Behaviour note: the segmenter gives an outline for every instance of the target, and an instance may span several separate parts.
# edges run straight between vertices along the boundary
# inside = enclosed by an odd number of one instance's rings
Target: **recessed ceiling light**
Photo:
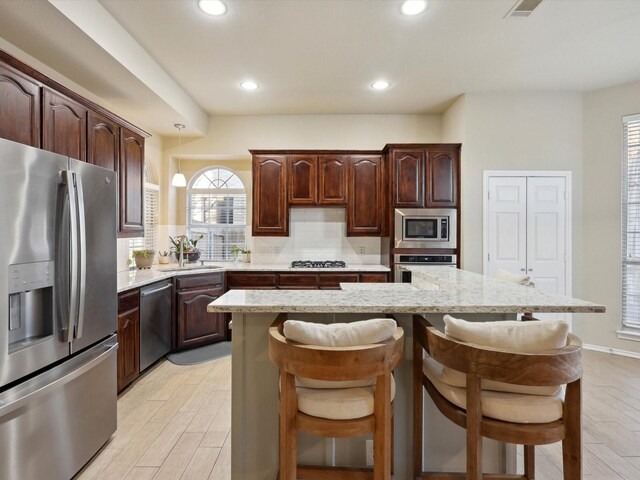
[[[421,13],[426,9],[427,5],[427,0],[405,0],[402,5],[401,8],[402,13],[409,16],[417,15]]]
[[[245,81],[240,84],[240,85],[243,89],[248,90],[255,90],[258,88],[258,84],[252,81]]]
[[[371,87],[376,90],[384,90],[390,87],[390,83],[384,80],[379,80],[372,83]]]
[[[227,10],[227,8],[223,1],[219,0],[199,0],[198,3],[199,8],[205,13],[210,15],[219,16],[225,14]]]

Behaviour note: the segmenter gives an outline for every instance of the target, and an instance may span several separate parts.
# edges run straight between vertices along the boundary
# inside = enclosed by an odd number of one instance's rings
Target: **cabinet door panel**
[[[282,155],[255,155],[253,161],[253,216],[252,231],[254,236],[288,236],[289,221],[287,199],[287,178],[286,157]]]
[[[457,206],[458,194],[458,187],[459,153],[455,150],[429,150],[427,161],[428,168],[427,177],[428,184],[427,191],[427,208],[453,207]]]
[[[43,106],[43,149],[79,160],[86,161],[87,108],[70,99],[45,88]]]
[[[388,274],[384,273],[360,273],[360,282],[367,283],[386,283],[388,280]]]
[[[296,205],[316,205],[317,201],[317,157],[306,155],[293,155],[289,157],[289,170],[288,175],[289,181],[288,196],[289,204]]]
[[[424,172],[425,154],[423,150],[394,150],[392,155],[393,183],[393,203],[395,207],[407,207],[420,208],[424,207]]]
[[[118,328],[117,335],[118,341],[117,364],[117,376],[118,392],[138,377],[139,373],[139,310],[135,309],[118,316]]]
[[[120,128],[117,124],[94,112],[89,111],[88,120],[88,152],[87,161],[92,164],[114,171],[118,171],[120,154]]]
[[[120,134],[122,138],[121,147],[119,177],[120,177],[120,229],[119,236],[123,237],[144,236],[143,211],[144,181],[143,177],[144,167],[144,138],[122,127]]]
[[[358,283],[358,273],[347,273],[343,274],[335,273],[329,273],[327,274],[319,274],[319,283],[320,289],[339,289],[339,283]]]
[[[33,81],[9,68],[0,65],[0,137],[34,147],[40,147],[40,86]]]
[[[349,164],[349,183],[347,217],[347,236],[379,236],[383,233],[384,206],[383,202],[384,192],[384,187],[382,169],[383,165],[381,156],[351,156]]]
[[[223,290],[219,288],[190,291],[181,291],[177,293],[178,301],[178,345],[179,349],[212,343],[226,339],[226,328],[225,313],[207,313],[207,305],[223,294]]]
[[[276,288],[277,282],[276,274],[272,272],[270,273],[253,273],[227,272],[227,284],[229,289],[243,289],[266,288]]]
[[[348,157],[339,155],[325,155],[319,157],[318,202],[319,205],[346,205],[347,201],[347,161]]]
[[[303,289],[307,288],[312,289],[317,288],[318,284],[318,277],[316,274],[298,273],[290,273],[286,274],[278,274],[278,288],[288,288],[293,289],[298,288]]]

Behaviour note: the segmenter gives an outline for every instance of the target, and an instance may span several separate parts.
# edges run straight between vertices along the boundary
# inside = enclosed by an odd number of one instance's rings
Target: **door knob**
[[[534,270],[531,268],[529,268],[528,271],[531,272]]]
[[[526,268],[521,268],[520,271],[522,272],[526,272]]]

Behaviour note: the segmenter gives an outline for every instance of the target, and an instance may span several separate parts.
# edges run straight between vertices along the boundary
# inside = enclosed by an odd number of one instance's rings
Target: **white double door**
[[[487,247],[485,262],[485,274],[492,276],[499,268],[515,274],[529,275],[535,284],[535,288],[543,292],[564,295],[568,295],[567,260],[568,236],[567,187],[568,177],[540,176],[489,176],[487,183],[487,205],[485,221]]]

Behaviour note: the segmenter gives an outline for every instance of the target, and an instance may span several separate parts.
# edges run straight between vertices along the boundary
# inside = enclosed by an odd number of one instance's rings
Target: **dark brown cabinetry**
[[[347,235],[378,236],[383,235],[383,226],[385,215],[383,164],[381,156],[361,155],[354,155],[349,158],[349,180],[347,214]]]
[[[226,339],[228,330],[226,316],[222,313],[208,313],[206,309],[208,304],[215,300],[224,293],[223,274],[213,274],[211,275],[197,275],[176,279],[177,297],[177,349],[184,349],[212,343]]]
[[[322,289],[339,289],[339,283],[370,282],[388,282],[388,273],[362,272],[293,272],[289,273],[269,272],[227,272],[227,284],[229,289],[295,289],[299,290]]]
[[[122,127],[120,131],[121,139],[121,147],[119,173],[120,187],[120,236],[125,237],[144,236],[143,211],[144,179],[144,138]]]
[[[40,86],[12,68],[0,65],[0,137],[13,141],[35,147],[40,147]]]
[[[87,108],[72,100],[45,87],[43,98],[43,136],[42,147],[46,150],[80,160],[86,160]]]
[[[118,391],[122,390],[139,376],[139,290],[136,289],[119,294],[118,299],[118,318],[117,337],[118,341],[117,362],[117,385]]]
[[[425,150],[394,150],[391,151],[391,160],[390,164],[392,181],[392,202],[394,207],[401,208],[422,208],[425,204],[424,190],[425,176]]]
[[[428,150],[427,171],[427,193],[426,206],[429,208],[456,207],[458,204],[459,151],[459,147],[455,148],[436,148]]]
[[[254,236],[266,235],[271,236],[287,236],[289,227],[287,196],[287,157],[283,155],[255,155],[253,163],[253,215],[252,232]]]
[[[89,110],[88,119],[88,131],[87,146],[88,150],[87,161],[92,164],[114,171],[119,171],[120,148],[120,127],[116,123],[97,113]]]
[[[320,155],[318,161],[318,205],[347,205],[347,161],[348,157],[343,155]]]
[[[293,155],[289,157],[288,188],[288,201],[290,205],[317,205],[317,157],[309,155]]]

